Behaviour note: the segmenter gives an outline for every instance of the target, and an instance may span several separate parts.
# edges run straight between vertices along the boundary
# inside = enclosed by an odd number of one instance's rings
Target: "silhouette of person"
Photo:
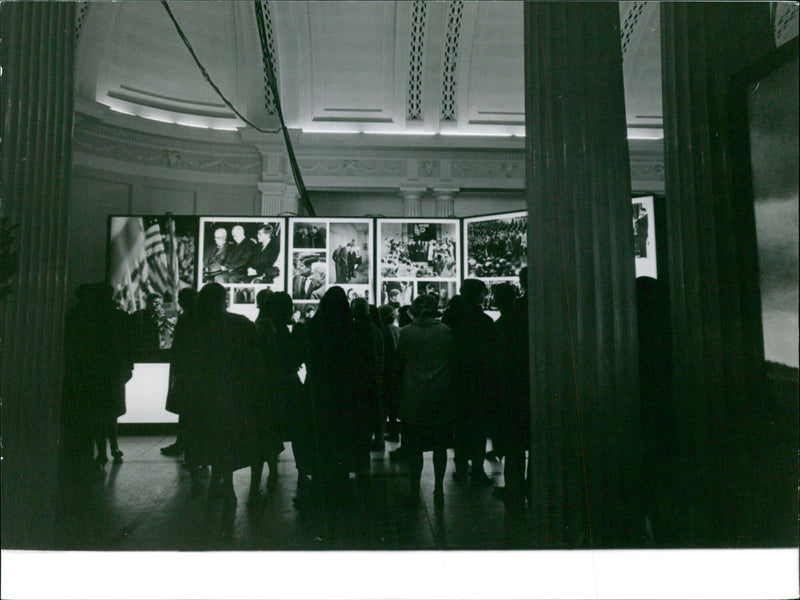
[[[400,330],[397,352],[402,375],[400,414],[403,421],[403,446],[406,450],[409,467],[409,501],[416,504],[419,500],[420,482],[423,463],[422,455],[425,450],[433,449],[434,482],[434,502],[439,505],[443,499],[443,482],[446,470],[447,452],[454,415],[454,406],[451,393],[453,338],[450,328],[437,320],[438,310],[438,300],[431,295],[421,294],[413,300],[410,311],[414,321]]]

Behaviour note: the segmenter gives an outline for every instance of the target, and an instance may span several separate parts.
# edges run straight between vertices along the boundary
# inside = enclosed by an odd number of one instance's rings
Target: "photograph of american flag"
[[[147,295],[151,293],[160,293],[166,305],[174,302],[180,289],[187,287],[196,287],[196,257],[198,218],[190,216],[115,216],[110,218],[108,279],[114,289],[114,298],[118,305],[128,313],[144,308]]]

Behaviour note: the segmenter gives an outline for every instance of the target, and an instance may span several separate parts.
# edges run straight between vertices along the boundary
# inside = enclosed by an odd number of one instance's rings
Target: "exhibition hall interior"
[[[2,2],[2,24],[2,544],[4,549],[87,550],[404,550],[794,548],[798,546],[798,283],[797,3],[708,3],[552,3],[442,1],[260,2]],[[181,416],[168,407],[180,291],[215,284],[230,313],[255,322],[264,289],[291,299],[291,329],[312,332],[322,300],[337,285],[352,305],[392,306],[400,318],[431,295],[441,317],[468,279],[481,281],[488,293],[481,306],[494,327],[501,322],[500,288],[513,290],[522,346],[493,346],[489,362],[525,347],[516,378],[525,382],[522,506],[508,486],[503,423],[483,426],[484,457],[472,461],[472,481],[455,475],[457,445],[448,440],[444,481],[435,475],[434,454],[425,451],[418,499],[409,503],[410,459],[384,405],[364,465],[349,474],[336,496],[304,497],[298,447],[286,431],[278,458],[265,467],[257,496],[250,494],[251,469],[236,465],[230,484],[237,499],[219,498],[217,477],[174,446]],[[67,449],[81,420],[70,382],[75,363],[111,360],[102,352],[78,354],[90,345],[71,324],[85,290],[102,282],[118,309],[156,322],[158,343],[132,351],[110,456],[103,445],[83,476],[76,475]],[[313,436],[349,427],[336,413],[322,411]],[[295,370],[298,388],[315,377],[311,358]],[[246,245],[249,259],[232,264],[233,248]],[[499,380],[478,383],[493,390],[505,411]],[[91,412],[92,398],[76,401]]]

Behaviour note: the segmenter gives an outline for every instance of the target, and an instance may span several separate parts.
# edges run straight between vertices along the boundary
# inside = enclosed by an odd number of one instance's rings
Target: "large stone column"
[[[728,114],[728,85],[732,75],[774,47],[768,3],[665,3],[661,5],[662,49],[662,85],[665,134],[665,166],[669,273],[675,392],[669,411],[674,422],[674,447],[667,449],[672,460],[670,488],[674,491],[671,520],[663,528],[667,543],[735,547],[754,542],[749,531],[755,524],[756,510],[746,502],[748,443],[757,429],[756,411],[764,390],[758,390],[757,378],[763,367],[759,324],[760,318],[754,231],[744,232],[742,224],[753,220],[750,193],[736,193],[733,188],[737,166],[732,163],[728,123],[737,115]]]
[[[73,114],[74,4],[69,2],[12,2],[3,4],[1,25],[3,68],[1,96],[3,124],[2,155],[2,217],[17,228],[14,234],[18,273],[11,281],[11,294],[2,300],[2,543],[4,548],[53,548],[57,499],[58,444],[62,371],[62,345],[66,282],[68,198]]]
[[[529,242],[532,450],[532,545],[543,548],[618,548],[643,545],[645,524],[641,495],[642,467],[640,410],[638,392],[636,313],[629,160],[624,101],[618,6],[614,3],[525,3],[527,191],[530,220]]]

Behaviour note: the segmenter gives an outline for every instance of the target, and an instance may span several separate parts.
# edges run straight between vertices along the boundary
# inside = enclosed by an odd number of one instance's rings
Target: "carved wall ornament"
[[[460,34],[461,19],[463,14],[464,2],[460,0],[453,0],[450,5],[446,37],[443,70],[441,121],[456,121],[456,71],[457,57]]]
[[[423,0],[415,0],[412,13],[411,34],[409,65],[409,75],[407,97],[407,120],[422,120],[423,76],[423,61],[424,41],[427,11],[427,3]]]

